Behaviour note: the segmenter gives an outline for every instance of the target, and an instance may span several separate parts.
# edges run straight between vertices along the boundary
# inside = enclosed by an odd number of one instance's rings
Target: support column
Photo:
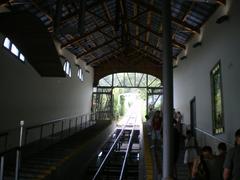
[[[163,10],[162,8],[163,16],[163,180],[168,180],[173,179],[173,169],[174,165],[173,160],[173,129],[172,125],[173,117],[173,79],[172,56],[171,33],[171,0],[164,0],[163,3]]]
[[[146,76],[146,86],[147,84],[146,93],[146,112],[147,116],[149,112],[148,108],[149,106],[148,99],[148,89],[149,91],[148,84],[148,73]]]

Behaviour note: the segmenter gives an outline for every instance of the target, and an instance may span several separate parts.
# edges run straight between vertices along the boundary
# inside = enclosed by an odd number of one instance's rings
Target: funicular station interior
[[[217,154],[217,143],[222,142],[226,143],[228,148],[234,147],[234,133],[240,126],[239,114],[240,100],[239,47],[240,37],[240,0],[234,0],[77,0],[0,0],[0,79],[1,84],[0,93],[1,112],[0,123],[0,180],[21,179],[51,179],[62,180],[79,179],[83,180],[94,179],[122,179],[131,180],[172,179],[177,174],[178,179],[183,180],[188,179],[187,165],[183,163],[184,143],[181,142],[175,173],[174,170],[173,153],[174,146],[172,118],[174,108],[182,114],[181,129],[181,139],[186,134],[186,129],[191,129],[200,147],[210,145]],[[152,109],[163,111],[163,143],[160,147],[151,148],[151,138],[148,134],[145,115]]]

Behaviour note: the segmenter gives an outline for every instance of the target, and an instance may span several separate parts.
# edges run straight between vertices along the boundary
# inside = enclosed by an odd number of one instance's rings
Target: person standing
[[[152,132],[152,119],[154,115],[155,111],[154,111],[153,107],[150,107],[150,109],[149,113],[145,116],[146,120],[147,120],[146,125],[148,131],[148,135],[151,136]]]
[[[154,147],[156,147],[156,145],[160,145],[162,139],[161,138],[162,122],[162,112],[160,111],[156,111],[153,116],[152,119],[151,126],[152,124],[152,147],[151,145],[152,149]]]
[[[196,139],[192,136],[192,132],[191,130],[187,130],[186,135],[187,136],[185,140],[185,149],[184,160],[184,164],[187,164],[188,166],[189,173],[189,177],[191,177],[192,171],[193,163],[195,159],[196,158],[198,157],[197,152],[197,146]]]
[[[177,121],[175,120],[173,120],[173,139],[174,145],[173,143],[174,155],[174,176],[177,180],[177,163],[179,155],[180,147],[180,137],[181,135],[177,128]]]
[[[224,163],[227,151],[227,147],[225,143],[224,142],[220,142],[222,143],[219,143],[217,149],[218,147],[218,150],[219,154],[215,157],[216,161],[215,166],[216,171],[219,175],[220,178],[218,179],[223,180],[223,176],[222,176],[224,168]]]
[[[231,149],[227,152],[226,158],[224,164],[224,168],[223,179],[226,180],[239,180],[240,178],[240,129],[238,129],[235,134],[235,147]]]
[[[181,113],[180,112],[179,110],[176,114],[176,122],[177,122],[176,126],[179,132],[182,134],[182,123],[183,117]]]

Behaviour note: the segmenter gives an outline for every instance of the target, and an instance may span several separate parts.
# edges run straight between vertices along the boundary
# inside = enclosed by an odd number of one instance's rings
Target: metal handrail
[[[91,115],[95,113],[88,113],[86,114],[76,116],[66,117],[65,117],[53,120],[48,121],[37,125],[29,126],[31,127],[26,127],[26,129],[29,129],[27,130],[37,128],[43,126],[59,122],[64,120],[71,119],[78,117],[86,116],[87,115]]]
[[[223,142],[229,145],[229,146],[233,146],[235,145],[229,142],[224,139],[216,137],[211,134],[210,133],[203,130],[199,128],[195,128],[195,130],[196,130],[214,139],[220,142]]]
[[[134,124],[133,127],[132,127],[130,136],[129,141],[125,155],[124,160],[122,166],[121,172],[120,175],[119,180],[122,180],[123,178],[123,176],[127,160],[128,157],[131,144],[134,131]]]
[[[80,115],[78,116],[66,117],[50,121],[42,123],[38,125],[31,126],[26,128],[25,137],[25,144],[27,144],[28,132],[34,129],[36,129],[40,128],[40,136],[38,140],[44,138],[42,137],[43,129],[43,128],[47,126],[52,125],[52,131],[50,136],[53,136],[54,134],[55,124],[59,123],[63,123],[61,125],[61,132],[63,132],[64,128],[64,121],[69,120],[68,128],[67,128],[70,132],[71,128],[71,125],[73,120],[75,120],[75,126],[73,128],[75,127],[76,129],[78,120],[81,120],[81,128],[84,121],[86,127],[86,123],[92,119],[90,117],[88,121],[87,118],[89,116],[91,116],[95,113],[88,113],[86,114]],[[85,119],[83,118],[84,116],[86,117]]]
[[[27,143],[27,136],[28,131],[33,129],[40,128],[40,138],[41,140],[42,136],[43,127],[48,125],[52,125],[52,136],[54,133],[55,124],[60,122],[64,122],[65,120],[69,120],[69,125],[67,129],[64,130],[70,129],[69,130],[73,127],[71,127],[71,124],[72,120],[75,120],[75,125],[73,128],[77,128],[78,126],[78,120],[81,120],[81,130],[82,128],[83,123],[85,123],[85,129],[87,126],[87,123],[89,123],[88,125],[91,125],[92,118],[94,114],[95,113],[89,113],[78,116],[70,117],[66,118],[62,118],[51,121],[46,122],[41,124],[28,127],[25,128],[25,146]],[[3,180],[4,163],[5,155],[11,152],[16,152],[16,161],[15,176],[15,180],[18,180],[19,176],[20,162],[21,151],[22,147],[23,133],[23,129],[24,121],[21,121],[20,124],[20,128],[19,145],[4,151],[5,152],[0,153],[0,180]],[[6,137],[6,142],[10,131],[12,131],[13,130],[9,130],[9,131],[1,133],[0,136],[1,137]],[[96,117],[95,116],[94,121],[96,121]],[[63,127],[62,125],[62,131],[60,132],[63,132]],[[83,117],[85,116],[85,120]],[[36,141],[40,139],[35,140]],[[89,115],[89,119],[88,117]]]
[[[233,147],[234,145],[234,144],[228,141],[226,141],[226,140],[212,135],[211,133],[201,129],[197,127],[194,128],[194,129],[199,132],[208,136],[220,142],[223,142],[227,144],[228,145]],[[190,124],[182,123],[182,125],[185,125],[183,126],[188,127],[189,125]]]
[[[95,180],[100,172],[101,170],[108,158],[114,148],[116,144],[120,138],[122,134],[126,127],[129,120],[128,118],[128,121],[125,123],[124,128],[123,126],[119,134],[113,144],[105,157],[102,162],[97,171],[92,179],[93,180]]]

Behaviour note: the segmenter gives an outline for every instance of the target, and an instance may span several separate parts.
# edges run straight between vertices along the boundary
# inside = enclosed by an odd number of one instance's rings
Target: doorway
[[[194,97],[195,98],[191,99],[190,104],[190,127],[193,134],[193,136],[197,137],[196,136],[196,128],[195,130],[196,126],[196,98]]]

